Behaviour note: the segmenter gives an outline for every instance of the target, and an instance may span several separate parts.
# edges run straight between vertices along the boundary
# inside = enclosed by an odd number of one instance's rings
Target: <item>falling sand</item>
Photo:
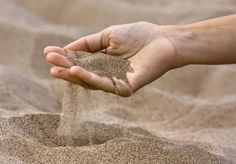
[[[93,110],[96,102],[90,100],[90,91],[77,85],[72,84],[68,83],[64,93],[63,104],[63,112],[61,116],[61,123],[58,129],[58,135],[64,138],[65,144],[70,145],[87,145],[87,143],[75,143],[78,136],[83,137],[82,141],[88,141],[85,137],[89,137],[89,144],[91,145],[93,144],[91,135],[92,131],[91,127],[82,128],[81,125],[83,122],[87,121],[87,112]],[[128,60],[122,58],[116,57],[99,52],[93,54],[86,52],[79,51],[75,52],[67,50],[65,50],[65,55],[68,59],[74,66],[78,65],[91,72],[103,77],[104,76],[110,78],[116,88],[115,80],[112,79],[115,77],[124,81],[128,83],[126,75],[127,72],[131,71],[130,64]]]

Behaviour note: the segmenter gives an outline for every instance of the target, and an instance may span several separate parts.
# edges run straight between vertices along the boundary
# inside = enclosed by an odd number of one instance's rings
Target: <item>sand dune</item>
[[[1,103],[0,107],[7,110],[16,111],[22,110],[23,111],[29,109],[33,109],[37,111],[49,112],[52,111],[58,111],[58,108],[60,108],[60,104],[56,97],[51,94],[47,88],[25,77],[20,74],[18,74],[11,70],[6,68],[7,67],[0,66],[0,71],[1,81],[0,79],[1,86],[0,99]]]
[[[139,0],[135,1],[131,0],[115,0],[111,1],[107,0],[100,0],[99,2],[95,0],[74,0],[66,1],[62,0],[58,1],[56,6],[54,2],[50,2],[43,0],[37,2],[33,2],[29,0],[16,0],[21,4],[22,4],[27,8],[37,13],[48,21],[59,24],[66,24],[78,26],[84,25],[90,27],[103,28],[112,24],[128,23],[138,21],[150,21],[155,23],[164,24],[168,24],[184,22],[195,21],[201,19],[214,17],[232,13],[236,12],[235,11],[235,1],[231,0],[221,1],[223,0],[208,0],[207,2],[203,0],[198,1],[194,0],[191,1],[187,0],[181,0],[183,1],[175,0],[170,1],[162,0],[151,0],[145,1]],[[197,5],[199,7],[194,7]]]
[[[214,0],[204,1],[186,0],[182,1],[178,0],[171,1],[165,0],[156,1],[152,0],[147,1],[121,0],[103,0],[99,1],[91,0],[81,0],[69,1],[61,0],[56,3],[52,1],[10,0],[6,1],[0,0],[0,88],[0,163],[84,163],[218,163],[236,163],[236,87],[235,82],[236,65],[210,66],[189,66],[171,71],[158,80],[139,91],[130,98],[122,98],[99,91],[91,92],[91,101],[97,101],[92,111],[88,111],[86,119],[82,123],[81,127],[84,133],[80,133],[71,140],[57,134],[57,129],[60,123],[61,101],[64,90],[64,82],[50,78],[48,72],[50,65],[45,62],[42,53],[44,47],[48,45],[55,45],[62,46],[75,39],[113,24],[141,21],[150,21],[154,23],[169,24],[189,22],[235,13],[236,9],[235,0]],[[89,126],[91,130],[91,144],[86,131]]]

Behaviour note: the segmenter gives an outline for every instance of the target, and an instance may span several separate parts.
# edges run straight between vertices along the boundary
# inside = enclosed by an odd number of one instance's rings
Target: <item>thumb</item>
[[[81,51],[92,52],[96,52],[100,50],[106,49],[109,45],[109,41],[105,31],[102,31],[97,33],[83,37],[75,41],[70,43],[64,47],[64,49],[68,49],[74,51]]]

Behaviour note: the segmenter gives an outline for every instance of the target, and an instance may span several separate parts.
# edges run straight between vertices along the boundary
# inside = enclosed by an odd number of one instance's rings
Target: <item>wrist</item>
[[[224,54],[230,54],[230,51],[226,49],[234,49],[229,47],[232,45],[232,39],[227,39],[233,37],[228,35],[231,35],[229,27],[228,29],[222,27],[220,28],[215,27],[204,22],[200,22],[198,23],[190,24],[186,25],[166,26],[164,33],[165,37],[169,39],[172,44],[175,48],[177,56],[178,62],[181,66],[192,64],[212,64],[227,63],[231,63],[228,61],[225,62]],[[225,32],[227,30],[228,34]]]
[[[176,67],[182,67],[192,63],[189,60],[187,46],[188,43],[184,41],[188,41],[184,38],[188,38],[191,37],[191,32],[187,30],[185,26],[177,25],[168,25],[162,27],[163,29],[163,34],[164,36],[171,44],[172,45],[175,52],[175,63]]]

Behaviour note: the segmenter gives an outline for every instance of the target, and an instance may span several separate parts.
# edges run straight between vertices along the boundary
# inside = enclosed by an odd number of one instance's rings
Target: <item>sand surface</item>
[[[69,54],[67,49],[66,51],[65,49],[67,59],[73,64],[71,65],[77,65],[85,69],[98,75],[103,77],[107,77],[111,79],[115,78],[120,79],[128,83],[128,81],[126,75],[127,72],[131,72],[133,71],[128,60],[118,57],[103,53],[104,52],[91,53],[80,51],[75,52],[71,50]]]
[[[57,130],[60,124],[61,103],[66,82],[49,77],[48,72],[50,65],[46,63],[42,55],[43,48],[47,45],[56,45],[61,46],[77,38],[86,35],[113,24],[141,21],[149,21],[159,24],[170,24],[190,22],[225,15],[236,12],[236,0],[230,0],[151,0],[147,1],[137,0],[103,0],[99,1],[93,0],[60,0],[56,2],[45,0],[38,1],[26,0],[0,0],[0,134],[0,163],[6,164],[45,163],[155,163],[236,163],[236,65],[208,66],[190,66],[174,70],[166,74],[161,78],[128,98],[122,98],[99,91],[91,92],[90,101],[95,102],[90,110],[83,109],[86,113],[86,119],[81,121],[80,128],[85,133],[76,133],[71,142],[59,135]],[[90,127],[90,137],[86,131]]]

